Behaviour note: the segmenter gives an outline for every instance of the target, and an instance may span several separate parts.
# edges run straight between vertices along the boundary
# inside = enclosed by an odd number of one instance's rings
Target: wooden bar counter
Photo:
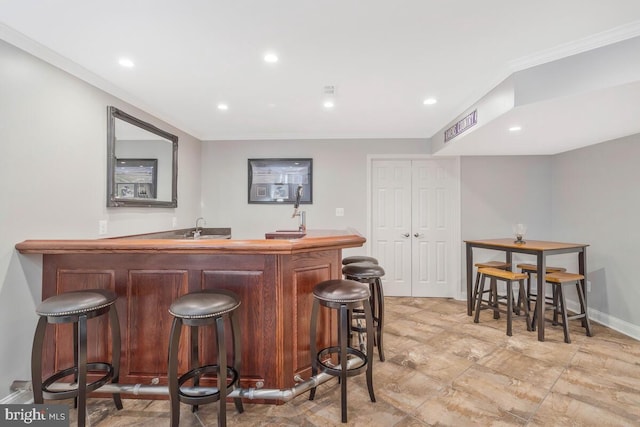
[[[293,387],[297,374],[304,379],[310,377],[309,329],[313,287],[320,281],[341,277],[342,248],[361,247],[366,240],[353,230],[309,230],[304,238],[294,239],[217,240],[122,238],[87,240],[27,240],[16,245],[16,249],[23,254],[43,254],[42,299],[67,291],[90,288],[106,288],[116,292],[122,339],[120,384],[166,384],[168,342],[172,317],[168,312],[169,305],[178,297],[186,293],[203,289],[225,289],[236,293],[242,302],[238,312],[242,333],[242,386],[279,389]],[[47,331],[44,368],[48,374],[61,367],[67,367],[73,362],[71,325],[60,325]],[[102,317],[89,321],[89,359],[109,357],[103,343],[108,335],[108,326]],[[205,360],[212,361],[215,342],[212,329],[202,328],[200,333],[208,337],[200,351]],[[328,343],[331,320],[326,312],[319,327],[326,332],[319,339],[319,345]],[[188,357],[186,352],[188,335],[183,333],[180,371],[187,371]]]

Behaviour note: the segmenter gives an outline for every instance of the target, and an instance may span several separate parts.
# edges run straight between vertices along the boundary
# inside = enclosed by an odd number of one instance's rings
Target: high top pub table
[[[586,304],[586,295],[585,288],[587,280],[586,253],[587,244],[529,240],[522,243],[515,243],[513,238],[501,238],[497,239],[475,240],[465,240],[466,248],[467,315],[472,316],[473,254],[473,248],[487,249],[505,252],[505,262],[512,264],[512,253],[522,253],[536,256],[537,273],[537,289],[544,289],[546,265],[546,256],[570,253],[577,253],[578,259],[579,273],[585,277],[581,282]],[[537,317],[538,341],[544,341],[544,307],[545,301],[543,292],[537,292]]]

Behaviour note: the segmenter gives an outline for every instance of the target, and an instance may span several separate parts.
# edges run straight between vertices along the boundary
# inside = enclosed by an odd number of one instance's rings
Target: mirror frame
[[[149,207],[172,208],[177,207],[178,144],[178,137],[153,125],[124,112],[113,106],[108,106],[108,113],[107,140],[107,207]],[[116,119],[122,120],[134,126],[138,127],[165,139],[172,143],[172,182],[171,201],[166,201],[118,198],[116,192],[115,177],[116,155],[116,135],[115,133]]]

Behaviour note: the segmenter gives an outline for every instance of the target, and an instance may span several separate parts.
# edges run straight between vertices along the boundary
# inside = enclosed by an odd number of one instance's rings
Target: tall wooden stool
[[[526,294],[527,298],[525,299],[518,295],[518,309],[521,303],[527,302],[529,310],[531,310],[531,302],[536,302],[537,293],[532,293],[531,290],[532,275],[537,274],[537,265],[531,264],[521,263],[523,264],[517,264],[517,268],[523,273],[527,273],[528,276],[526,282]],[[564,272],[567,270],[565,268],[559,267],[546,266],[546,274],[560,272]]]
[[[380,361],[385,361],[383,345],[384,319],[384,295],[382,283],[382,278],[385,274],[384,269],[379,265],[368,262],[354,262],[346,265],[342,268],[342,272],[346,279],[369,284],[371,294],[370,301],[372,309],[373,322],[376,332],[374,344],[378,348],[378,352]],[[353,314],[355,320],[364,318],[364,314],[362,309],[354,309]],[[364,332],[362,327],[356,326],[351,329],[360,333]]]
[[[511,264],[509,263],[498,261],[489,261],[487,262],[480,262],[475,264],[475,266],[478,270],[476,274],[476,279],[473,291],[472,300],[474,303],[477,299],[477,296],[480,284],[482,280],[482,275],[479,270],[483,268],[495,268],[505,270],[511,267]],[[474,304],[472,304],[472,311],[474,308]]]
[[[564,342],[571,343],[568,325],[568,320],[583,319],[583,326],[585,327],[587,336],[591,337],[592,333],[587,308],[586,301],[580,281],[584,279],[584,275],[573,273],[558,272],[547,274],[544,282],[553,285],[553,303],[548,309],[554,310],[552,322],[554,326],[558,324],[558,315],[562,315],[562,323],[564,334]],[[580,312],[569,317],[566,306],[565,287],[575,284],[579,300],[580,308]],[[535,331],[537,315],[537,302],[533,318],[533,328]]]
[[[513,290],[512,287],[513,282],[518,282],[519,286],[519,292],[525,293],[524,281],[527,277],[525,273],[518,273],[496,268],[480,268],[477,273],[482,275],[482,281],[477,294],[476,303],[476,310],[474,322],[478,324],[480,311],[484,309],[491,309],[494,313],[494,319],[498,319],[500,311],[507,314],[507,323],[506,334],[512,337],[512,320],[514,308]],[[502,296],[497,293],[497,280],[506,282],[506,295]],[[527,330],[531,332],[531,326],[529,312],[528,308],[525,303],[524,308],[526,319]],[[486,278],[490,278],[490,289],[485,289]],[[482,296],[486,293],[489,293],[489,298],[485,300]],[[506,310],[500,309],[499,305],[506,305]],[[499,301],[502,299],[507,301],[505,302]]]
[[[120,328],[115,303],[118,295],[108,290],[92,289],[64,293],[47,298],[37,306],[36,313],[40,316],[34,336],[31,358],[32,385],[35,404],[42,404],[44,399],[63,399],[74,398],[77,408],[77,426],[86,426],[86,410],[87,394],[97,389],[108,382],[118,383],[119,377],[120,351]],[[45,333],[47,324],[73,323],[74,366],[61,370],[43,380],[42,375],[42,355]],[[110,323],[112,352],[111,363],[103,362],[87,362],[87,320],[108,313]],[[48,388],[56,382],[72,375],[78,387],[69,391],[52,391]],[[113,394],[114,403],[118,410],[123,408],[120,394]],[[88,384],[88,374],[97,374],[102,376]]]
[[[366,284],[350,280],[337,280],[326,280],[316,285],[313,291],[314,299],[312,307],[310,330],[310,344],[312,375],[316,376],[319,371],[339,378],[341,389],[341,419],[343,423],[347,423],[347,377],[353,376],[360,373],[366,369],[366,378],[368,390],[371,401],[376,402],[373,387],[373,362],[371,357],[373,350],[373,322],[370,302],[370,290]],[[320,306],[338,310],[338,345],[317,350],[317,322]],[[350,328],[349,322],[351,310],[363,306],[366,324],[367,344],[366,353],[349,345]],[[317,388],[313,387],[310,393],[309,400],[313,400]],[[355,366],[349,367],[349,360],[356,358]],[[338,367],[333,359],[332,356],[336,356]]]
[[[170,334],[168,377],[171,408],[171,427],[178,427],[180,414],[180,402],[192,405],[192,411],[196,411],[198,405],[210,403],[218,401],[218,426],[226,426],[226,395],[240,385],[241,339],[237,320],[233,313],[240,303],[236,295],[231,292],[222,290],[207,290],[187,294],[180,297],[171,304],[169,311],[174,317]],[[200,366],[198,346],[198,327],[214,324],[217,341],[217,363]],[[189,371],[178,377],[178,357],[180,337],[183,324],[190,327],[191,337],[191,366]],[[181,386],[192,378],[196,387],[202,375],[217,373],[217,391],[206,394],[190,394],[182,390]],[[224,319],[230,319],[233,345],[233,363],[230,367],[227,362],[227,354]],[[242,413],[244,409],[240,398],[235,398],[234,402],[238,412]]]

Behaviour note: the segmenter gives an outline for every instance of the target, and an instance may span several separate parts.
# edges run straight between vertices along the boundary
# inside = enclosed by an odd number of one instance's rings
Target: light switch
[[[336,208],[335,215],[336,213],[336,216],[340,217],[344,216],[344,208]]]
[[[99,235],[103,235],[107,234],[108,224],[107,220],[100,220],[99,223],[99,228],[98,233]]]

